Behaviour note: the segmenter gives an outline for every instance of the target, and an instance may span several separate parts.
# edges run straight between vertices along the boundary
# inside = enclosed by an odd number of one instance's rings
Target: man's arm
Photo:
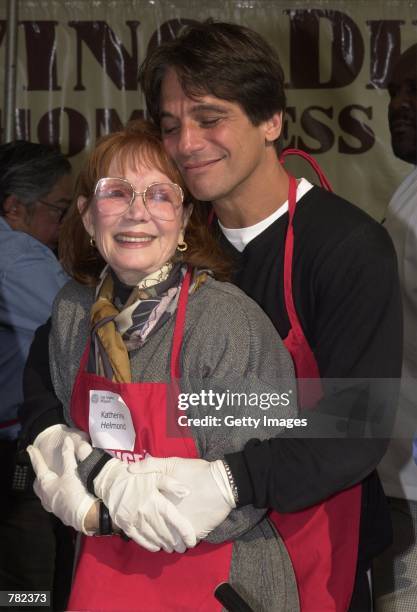
[[[50,426],[60,423],[65,423],[62,406],[54,392],[49,369],[49,357],[48,340],[51,323],[49,319],[46,323],[37,329],[30,349],[24,372],[23,379],[24,401],[19,410],[19,419],[22,425],[20,437],[20,447],[24,448],[33,442],[37,435]]]
[[[225,455],[238,487],[240,504],[251,503],[258,507],[268,506],[286,512],[300,510],[318,502],[362,480],[373,471],[385,452],[391,424],[395,415],[396,395],[401,368],[402,336],[401,306],[395,254],[387,233],[374,223],[358,229],[328,258],[317,268],[314,280],[316,291],[315,311],[305,318],[310,326],[309,337],[323,379],[338,378],[349,388],[342,391],[333,389],[324,380],[324,397],[315,410],[328,416],[326,424],[339,421],[345,429],[335,431],[336,437],[320,438],[320,430],[311,412],[310,419],[317,432],[308,431],[313,437],[296,439],[285,434],[265,441],[253,440],[247,443],[243,451]],[[357,381],[365,378],[365,386]]]

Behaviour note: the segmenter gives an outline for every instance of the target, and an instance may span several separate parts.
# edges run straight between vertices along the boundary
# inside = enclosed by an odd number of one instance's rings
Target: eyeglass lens
[[[121,179],[103,178],[98,181],[95,192],[95,195],[99,212],[103,214],[121,214],[127,210],[133,199],[135,192],[131,184],[127,181]],[[156,183],[147,187],[143,195],[145,205],[150,215],[161,220],[172,220],[175,218],[177,209],[181,206],[181,195],[178,186],[168,183]]]

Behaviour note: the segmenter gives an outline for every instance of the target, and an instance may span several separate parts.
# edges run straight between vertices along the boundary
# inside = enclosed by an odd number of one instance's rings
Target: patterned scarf
[[[95,370],[98,374],[119,382],[131,382],[131,373],[129,352],[142,346],[151,334],[158,330],[176,311],[181,287],[188,265],[167,263],[162,268],[143,279],[132,290],[124,306],[114,294],[114,278],[112,272],[108,266],[103,270],[96,294],[96,300],[91,309],[92,336],[95,349]],[[190,294],[195,292],[207,279],[208,272],[203,270],[195,270],[190,287]]]

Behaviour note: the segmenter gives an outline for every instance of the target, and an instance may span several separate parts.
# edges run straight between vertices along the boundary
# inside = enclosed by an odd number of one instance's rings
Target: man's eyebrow
[[[193,113],[197,113],[203,111],[216,112],[222,114],[226,114],[229,112],[228,111],[225,107],[214,104],[205,103],[207,104],[201,103],[203,104],[198,104],[192,107],[191,112]]]
[[[214,112],[225,115],[229,112],[227,108],[219,105],[206,103],[200,103],[191,107],[190,114],[196,114],[202,112]],[[168,118],[172,119],[176,119],[176,116],[171,113],[167,111],[162,111],[160,117],[161,119]]]

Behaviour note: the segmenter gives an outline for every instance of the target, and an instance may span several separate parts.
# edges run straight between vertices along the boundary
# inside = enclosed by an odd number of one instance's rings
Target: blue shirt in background
[[[53,301],[60,288],[67,282],[68,278],[52,251],[30,235],[19,231],[12,230],[6,221],[0,215],[0,439],[16,439],[20,428],[18,424],[4,425],[16,419],[19,406],[23,400],[22,377],[25,363],[35,331],[41,325],[50,317]]]

